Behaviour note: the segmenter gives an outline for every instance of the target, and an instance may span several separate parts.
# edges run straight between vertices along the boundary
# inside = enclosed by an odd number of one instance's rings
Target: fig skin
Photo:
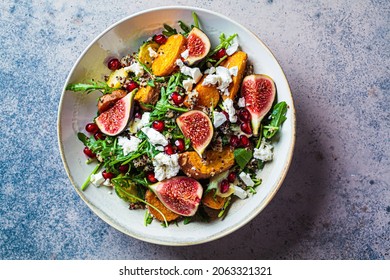
[[[254,74],[245,77],[242,83],[241,90],[241,96],[245,98],[245,107],[249,112],[251,116],[251,121],[253,133],[254,137],[258,135],[260,124],[265,115],[269,112],[275,99],[276,95],[276,87],[274,82],[271,77],[263,74]]]
[[[210,50],[211,46],[211,44],[209,39],[205,33],[199,29],[195,27],[189,32],[187,39],[187,49],[189,53],[187,58],[185,58],[185,63],[190,66],[195,64],[201,60],[206,57]]]
[[[185,137],[191,139],[191,144],[194,149],[199,155],[201,158],[204,151],[210,143],[213,137],[214,129],[212,123],[210,119],[204,112],[197,110],[192,110],[179,116],[176,120],[176,122]]]
[[[171,211],[179,215],[184,216],[193,216],[196,212],[200,203],[203,193],[203,189],[200,183],[197,181],[195,179],[183,176],[179,176],[170,178],[149,186],[149,187],[154,193],[165,207]]]

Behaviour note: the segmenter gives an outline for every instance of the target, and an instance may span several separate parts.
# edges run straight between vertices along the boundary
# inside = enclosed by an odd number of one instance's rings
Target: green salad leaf
[[[273,108],[270,118],[271,118],[271,120],[269,124],[264,126],[263,129],[263,136],[267,139],[271,139],[279,131],[281,126],[286,119],[287,119],[286,115],[288,107],[287,103],[284,101],[277,103]]]
[[[242,148],[239,148],[234,150],[234,157],[236,162],[239,166],[242,169],[246,168],[245,167],[251,159],[253,155],[253,151]]]

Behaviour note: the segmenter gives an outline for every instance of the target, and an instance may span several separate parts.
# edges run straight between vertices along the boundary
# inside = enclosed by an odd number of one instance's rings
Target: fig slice
[[[194,149],[199,155],[201,158],[204,151],[210,143],[212,139],[214,130],[212,123],[210,119],[204,112],[197,110],[192,110],[179,116],[176,120],[176,122],[185,137],[191,139],[191,144]]]
[[[276,93],[276,87],[274,81],[269,76],[262,74],[254,74],[245,77],[242,83],[241,90],[241,95],[245,100],[245,105],[249,112],[250,112],[253,135],[257,136],[259,130],[260,124],[265,115],[269,112],[275,99]]]
[[[201,184],[197,181],[195,179],[183,176],[175,177],[161,181],[148,187],[155,193],[158,198],[164,205],[166,207],[173,212],[182,216],[193,216],[196,212],[200,203],[202,197],[203,191]]]
[[[101,132],[107,135],[112,136],[118,135],[120,133],[125,129],[130,118],[131,112],[133,107],[133,103],[134,91],[132,91],[122,98],[117,101],[111,108],[101,113],[95,120],[95,121]]]
[[[187,39],[187,45],[188,55],[185,59],[185,63],[190,66],[198,62],[204,58],[206,57],[210,50],[211,46],[210,40],[209,39],[206,34],[199,29],[195,27],[189,32]]]

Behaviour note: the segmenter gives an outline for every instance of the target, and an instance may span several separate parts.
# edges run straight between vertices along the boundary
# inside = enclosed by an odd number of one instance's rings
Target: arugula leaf
[[[184,34],[188,34],[191,30],[191,29],[188,25],[183,22],[184,21],[179,20],[178,22],[180,27],[184,32]]]
[[[199,19],[196,13],[194,12],[192,12],[192,16],[194,21],[194,27],[199,28]]]
[[[273,110],[270,116],[271,120],[269,124],[264,126],[263,133],[263,135],[266,139],[270,139],[279,131],[281,126],[286,119],[287,119],[286,115],[288,107],[287,103],[284,101],[277,103],[273,108]]]
[[[115,89],[108,86],[107,83],[99,81],[94,81],[93,79],[89,81],[91,82],[89,83],[76,83],[67,85],[66,90],[68,90],[76,92],[84,92],[88,94],[96,90],[98,90],[104,94],[112,92]]]
[[[213,50],[209,52],[205,59],[200,63],[199,67],[201,68],[208,62],[214,63],[217,61],[212,58],[212,56],[215,54],[221,49],[223,48],[227,49],[232,43],[233,39],[237,37],[237,33],[235,33],[227,38],[226,39],[226,35],[223,33],[221,33],[219,37],[220,41],[220,44],[216,46]],[[219,64],[228,56],[221,58],[217,63]]]
[[[162,31],[163,35],[167,36],[168,37],[174,35],[178,33],[176,29],[172,28],[171,26],[167,24],[163,24],[164,30]]]
[[[251,159],[253,155],[253,153],[251,150],[247,150],[242,148],[239,148],[234,150],[234,156],[236,163],[241,167],[239,168],[244,169],[245,167]]]

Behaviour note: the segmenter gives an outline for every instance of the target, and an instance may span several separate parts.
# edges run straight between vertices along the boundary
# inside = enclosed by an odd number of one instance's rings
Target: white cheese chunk
[[[229,117],[229,121],[233,123],[235,123],[237,122],[237,118],[235,108],[234,108],[232,99],[228,98],[223,101],[223,107],[224,107],[226,112],[228,113]]]
[[[253,156],[255,159],[259,159],[263,161],[271,161],[273,158],[273,145],[265,140],[265,138],[262,138],[259,148],[254,148],[254,151]]]
[[[128,154],[137,150],[138,148],[138,146],[141,141],[140,139],[134,136],[130,136],[130,140],[126,137],[121,136],[119,137],[118,138],[118,145],[122,147],[124,155],[126,156]]]
[[[164,146],[168,145],[168,141],[164,136],[164,135],[152,128],[148,127],[144,127],[140,130],[148,137],[150,143],[155,146],[158,145]]]
[[[177,64],[180,68],[180,72],[183,73],[183,74],[191,77],[193,81],[193,83],[198,83],[198,82],[201,78],[203,75],[200,70],[199,68],[195,67],[192,68],[185,65],[184,64],[180,59],[177,59],[176,62],[176,66]]]
[[[239,175],[240,179],[244,182],[245,185],[249,187],[253,187],[255,184],[251,178],[250,175],[244,172],[241,172]]]
[[[213,124],[215,128],[216,128],[222,125],[227,119],[224,113],[216,111],[214,111],[213,114]]]
[[[247,105],[245,103],[245,99],[246,98],[242,97],[238,99],[238,103],[237,103],[239,107],[243,108]]]
[[[135,62],[129,66],[125,67],[124,66],[124,70],[128,72],[132,72],[138,77],[142,76],[144,74],[144,70],[142,66],[142,65],[139,64],[141,63]]]
[[[192,79],[185,79],[187,80],[183,80],[183,86],[186,91],[187,92],[191,91],[194,83],[194,80]]]
[[[138,130],[139,130],[149,124],[150,120],[150,112],[146,112],[144,113],[143,113],[141,118],[140,121],[139,121],[137,126]]]
[[[216,72],[216,68],[212,66],[212,67],[209,68],[204,71],[205,74],[214,74]]]
[[[234,195],[238,196],[241,199],[245,199],[248,195],[246,191],[240,187],[236,186],[233,186],[234,190]]]
[[[102,177],[102,172],[99,172],[95,174],[91,174],[90,178],[90,182],[97,187],[101,186],[101,185],[105,180],[103,176]]]
[[[238,49],[238,45],[239,46],[237,38],[235,37],[232,42],[232,43],[226,50],[226,54],[230,56],[231,55],[235,53]]]
[[[233,76],[237,76],[238,74],[238,66],[234,66],[234,67],[229,68],[229,73]]]
[[[162,181],[162,180],[171,178],[175,176],[179,173],[180,169],[180,167],[178,163],[178,154],[168,155],[164,153],[159,153],[153,158],[152,162],[154,167],[155,177],[157,180]]]
[[[181,53],[181,58],[182,56],[185,60],[189,55],[189,51],[187,48],[185,51]]]
[[[155,58],[159,55],[158,54],[153,48],[149,47],[148,48],[149,55],[151,58]]]

